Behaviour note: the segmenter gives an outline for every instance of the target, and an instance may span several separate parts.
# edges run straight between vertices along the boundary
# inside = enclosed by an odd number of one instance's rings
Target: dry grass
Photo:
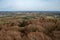
[[[60,20],[54,19],[52,19],[40,18],[39,17],[35,19],[33,18],[30,19],[30,16],[29,19],[24,19],[19,17],[18,19],[16,18],[6,18],[8,19],[2,18],[0,21],[1,21],[0,24],[0,40],[53,40],[54,38],[53,33],[52,35],[53,31],[59,30],[60,32]]]

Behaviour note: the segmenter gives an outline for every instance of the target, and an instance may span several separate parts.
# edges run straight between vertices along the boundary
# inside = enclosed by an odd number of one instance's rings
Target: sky
[[[60,11],[60,0],[0,0],[0,11]]]

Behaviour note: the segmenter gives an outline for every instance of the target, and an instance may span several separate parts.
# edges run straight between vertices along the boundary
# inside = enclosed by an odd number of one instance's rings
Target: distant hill
[[[21,14],[33,13],[42,14],[51,14],[56,15],[60,15],[60,11],[0,11],[0,15],[10,15]]]

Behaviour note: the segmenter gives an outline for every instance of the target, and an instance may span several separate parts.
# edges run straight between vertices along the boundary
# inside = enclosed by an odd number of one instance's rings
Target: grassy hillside
[[[49,16],[45,14],[40,15],[42,14],[17,14],[19,15],[15,14],[17,15],[8,16],[4,16],[0,17],[0,40],[60,40],[59,37],[60,39],[60,33],[58,36],[58,32],[60,32],[60,18],[58,17],[53,16],[55,15],[49,15]],[[55,36],[55,34],[56,34],[56,35]]]

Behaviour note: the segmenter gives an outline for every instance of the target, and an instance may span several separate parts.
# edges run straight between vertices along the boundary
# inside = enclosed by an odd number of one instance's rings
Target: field
[[[0,40],[60,40],[60,12],[0,12]]]

